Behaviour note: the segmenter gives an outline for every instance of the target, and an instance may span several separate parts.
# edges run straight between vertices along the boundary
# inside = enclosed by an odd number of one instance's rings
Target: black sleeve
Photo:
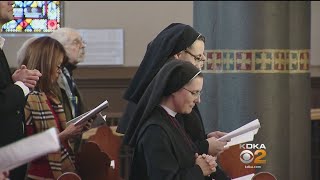
[[[168,136],[162,128],[158,126],[149,126],[146,130],[141,140],[142,145],[144,154],[148,169],[147,170],[149,178],[153,180],[187,180],[204,179],[204,177],[201,169],[197,164],[189,168],[183,169],[179,168],[178,162],[172,148],[172,144]]]
[[[17,85],[13,84],[9,84],[6,88],[0,89],[0,114],[5,114],[8,112],[15,112],[18,106],[19,107],[24,107],[26,100],[24,93],[21,87]]]
[[[132,118],[132,115],[135,113],[137,106],[136,104],[130,101],[128,101],[128,103],[123,113],[122,117],[119,118],[121,119],[119,119],[117,127],[116,132],[123,134],[125,134],[125,133],[128,128]]]
[[[217,180],[231,180],[231,179],[218,165],[216,168],[216,172],[212,173],[210,177]]]
[[[207,140],[203,140],[199,141],[196,141],[195,143],[198,149],[198,153],[201,154],[208,154],[208,152],[209,144]]]

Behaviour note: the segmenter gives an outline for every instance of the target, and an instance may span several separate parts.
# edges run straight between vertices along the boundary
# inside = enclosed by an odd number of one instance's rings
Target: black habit
[[[198,180],[205,179],[201,169],[198,165],[195,165],[195,156],[193,151],[185,141],[183,136],[179,132],[170,122],[170,118],[163,108],[158,107],[153,111],[152,115],[140,130],[138,143],[133,157],[131,169],[130,180],[150,180],[148,179],[157,180]]]
[[[205,179],[202,172],[201,168],[195,164],[195,154],[197,151],[191,140],[184,130],[183,125],[168,114],[164,109],[159,106],[163,97],[168,96],[180,89],[196,76],[200,74],[200,70],[190,63],[185,61],[177,60],[172,60],[166,63],[149,85],[138,104],[137,108],[132,120],[123,140],[124,144],[129,145],[135,148],[130,171],[130,180],[176,180],[183,179],[188,180],[201,179]]]

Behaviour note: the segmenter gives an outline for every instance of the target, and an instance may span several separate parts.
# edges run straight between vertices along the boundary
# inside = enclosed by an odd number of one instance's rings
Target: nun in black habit
[[[157,37],[148,44],[146,52],[142,61],[139,67],[128,88],[125,93],[124,98],[128,101],[128,105],[125,111],[118,124],[117,128],[117,132],[125,134],[130,120],[131,120],[132,115],[135,111],[136,105],[139,101],[145,90],[154,77],[164,64],[174,55],[192,45],[193,43],[201,34],[195,31],[191,26],[179,23],[172,23],[158,34]],[[198,134],[205,134],[204,133],[203,123],[199,123],[197,128],[199,131],[195,130],[196,134],[195,136],[202,136]]]
[[[197,180],[206,179],[215,169],[216,164],[215,160],[212,156],[206,155],[195,157],[197,148],[183,128],[183,123],[174,118],[177,113],[190,113],[194,105],[200,101],[200,94],[203,82],[203,77],[200,70],[190,63],[185,61],[177,60],[172,60],[165,64],[152,81],[141,98],[137,106],[135,113],[126,133],[123,142],[135,148],[131,167],[129,180]]]
[[[128,103],[123,115],[119,121],[117,129],[117,132],[121,133],[125,133],[134,113],[135,113],[137,105],[151,81],[160,69],[176,54],[188,48],[202,35],[194,29],[191,26],[179,23],[172,23],[158,34],[156,38],[149,43],[144,57],[124,96]],[[197,147],[198,153],[201,154],[208,154],[209,144],[207,140],[207,136],[205,132],[202,119],[198,108],[196,105],[190,114],[184,115],[178,115],[176,119],[183,119],[185,130]],[[217,171],[214,177],[219,180],[227,180],[229,179],[221,169],[217,167]]]

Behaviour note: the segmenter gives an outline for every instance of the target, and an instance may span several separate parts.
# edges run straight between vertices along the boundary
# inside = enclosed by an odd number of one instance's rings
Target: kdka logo
[[[245,168],[261,168],[261,166],[259,165],[266,164],[266,155],[267,157],[266,146],[263,144],[240,144],[240,149],[243,149],[241,153],[240,154],[240,160],[245,164],[246,164]],[[253,161],[253,166],[249,165],[250,163],[251,165]]]

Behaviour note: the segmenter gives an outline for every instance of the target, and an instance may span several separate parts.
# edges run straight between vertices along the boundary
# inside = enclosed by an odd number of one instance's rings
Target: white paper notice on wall
[[[124,65],[124,33],[123,29],[77,29],[80,33],[84,40],[86,44],[85,52],[86,52],[85,58],[84,62],[79,63],[80,66],[85,65]]]

